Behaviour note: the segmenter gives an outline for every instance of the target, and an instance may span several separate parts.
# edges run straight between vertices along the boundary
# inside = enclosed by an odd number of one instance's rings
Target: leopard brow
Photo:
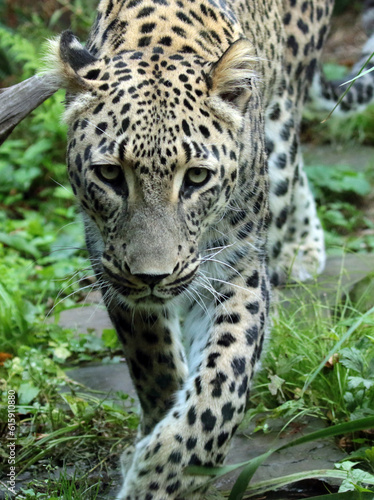
[[[196,167],[201,167],[206,168],[209,170],[215,171],[218,165],[217,158],[210,151],[206,146],[202,145],[202,148],[193,141],[184,138],[182,142],[182,147],[184,151],[186,162],[184,162],[193,168],[196,162]]]
[[[113,136],[107,132],[91,121],[87,119],[87,123],[89,124],[106,136],[114,142],[118,148],[119,158],[121,161],[120,163],[118,160],[113,162],[112,155],[108,159],[110,164],[115,164],[119,166],[121,162],[125,161],[126,153],[126,147],[128,140],[129,139],[125,138],[120,141],[119,141],[117,137]],[[98,165],[102,164],[102,162],[91,162],[92,165]]]
[[[91,125],[96,129],[102,133],[100,134],[103,134],[110,138],[112,140],[117,144],[119,145],[118,139],[107,132],[91,121],[89,120],[87,120],[87,123]]]

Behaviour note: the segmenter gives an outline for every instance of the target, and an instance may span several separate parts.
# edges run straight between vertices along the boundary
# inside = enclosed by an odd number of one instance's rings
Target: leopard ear
[[[210,97],[211,103],[215,107],[219,105],[218,100],[229,105],[242,113],[245,111],[246,105],[251,95],[253,81],[256,77],[255,69],[257,60],[255,54],[253,46],[248,40],[243,38],[238,40],[231,45],[221,57],[212,67],[208,77],[208,85],[210,88]]]
[[[102,62],[93,55],[86,49],[82,45],[70,30],[64,32],[58,37],[49,41],[49,49],[46,58],[46,72],[53,74],[61,86],[70,92],[80,92],[98,87],[104,83],[99,79],[103,68]]]

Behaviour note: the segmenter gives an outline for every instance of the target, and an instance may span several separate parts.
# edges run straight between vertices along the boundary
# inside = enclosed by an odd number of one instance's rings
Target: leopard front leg
[[[199,327],[195,321],[186,320],[195,331],[191,338],[192,343],[189,360],[190,373],[182,388],[176,393],[175,403],[165,416],[146,437],[137,443],[132,462],[117,500],[154,500],[202,498],[202,493],[194,492],[190,498],[186,492],[192,488],[203,484],[206,480],[200,476],[192,476],[183,472],[188,465],[216,466],[222,464],[228,451],[230,440],[243,417],[249,392],[249,384],[262,348],[269,301],[269,285],[265,262],[247,262],[245,274],[238,275],[220,289],[221,299],[209,307],[207,312],[213,311],[211,324],[204,323]]]
[[[141,422],[139,430],[139,438],[147,435],[164,416],[173,404],[173,396],[182,385],[187,375],[188,370],[181,338],[179,319],[175,312],[164,310],[151,313],[129,310],[123,306],[112,306],[108,309],[120,340],[123,344],[126,358],[132,379],[138,395],[141,407]]]

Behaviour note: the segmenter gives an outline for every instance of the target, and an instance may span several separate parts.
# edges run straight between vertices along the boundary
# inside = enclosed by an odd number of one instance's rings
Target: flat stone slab
[[[304,299],[305,304],[313,305],[311,301],[313,294],[319,298],[321,302],[328,306],[334,306],[340,302],[358,282],[374,271],[374,254],[349,254],[341,256],[328,257],[324,272],[313,280],[305,282],[305,286],[297,284],[292,284],[282,289],[277,289],[273,291],[273,303],[276,305],[287,305],[287,299],[297,298],[299,302]]]
[[[137,400],[136,392],[131,379],[127,365],[125,362],[114,364],[94,364],[66,371],[66,375],[73,380],[81,384],[90,389],[96,390],[115,397],[115,392],[122,392],[129,395],[132,399]]]
[[[93,332],[100,336],[104,329],[114,328],[113,327],[108,314],[104,306],[97,304],[90,304],[83,307],[66,310],[60,313],[58,322],[61,327],[75,330],[79,333]]]
[[[333,167],[337,165],[350,165],[360,171],[365,171],[366,169],[374,164],[374,148],[371,146],[367,146],[360,144],[354,144],[350,143],[346,144],[315,144],[310,143],[302,145],[302,149],[305,165],[324,165]]]

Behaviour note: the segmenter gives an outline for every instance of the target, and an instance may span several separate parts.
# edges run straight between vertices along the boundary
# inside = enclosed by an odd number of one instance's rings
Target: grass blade
[[[31,446],[18,456],[17,463],[18,464],[24,460],[28,456],[34,452],[34,446],[39,447],[44,444],[56,438],[69,432],[73,432],[79,428],[81,424],[76,424],[61,428],[55,431],[50,433],[39,440],[35,441],[32,446]]]
[[[295,473],[252,484],[250,488],[246,492],[246,498],[256,497],[262,495],[275,489],[283,488],[293,483],[307,479],[328,478],[332,478],[344,480],[347,476],[347,471],[324,469],[316,470]]]
[[[340,85],[341,86],[345,85],[349,83],[354,82],[361,77],[364,76],[369,73],[373,71],[374,71],[374,67],[373,67],[369,69],[365,71],[364,71],[352,79],[345,82]]]
[[[294,446],[324,438],[333,437],[338,435],[352,433],[357,432],[361,430],[367,429],[374,428],[374,417],[369,417],[360,419],[345,423],[335,425],[331,427],[310,433],[306,435],[296,439],[276,449],[278,451]]]
[[[232,489],[228,500],[240,500],[245,492],[251,479],[258,468],[273,452],[274,450],[270,449],[269,451],[249,461],[247,465],[240,474],[234,485]]]
[[[340,104],[346,95],[354,84],[357,78],[358,78],[363,75],[362,74],[362,73],[373,57],[374,55],[374,51],[369,57],[357,75],[351,82],[349,86],[345,91],[340,97],[338,101],[332,110],[328,115],[321,123],[325,123],[331,116],[335,110]],[[347,83],[349,82],[344,82]]]
[[[336,343],[323,360],[314,372],[310,375],[306,381],[302,391],[301,398],[305,392],[326,364],[326,363],[330,358],[332,356],[337,352],[344,343],[354,332],[361,324],[365,319],[374,313],[374,306],[364,314],[352,325],[341,339]]]

